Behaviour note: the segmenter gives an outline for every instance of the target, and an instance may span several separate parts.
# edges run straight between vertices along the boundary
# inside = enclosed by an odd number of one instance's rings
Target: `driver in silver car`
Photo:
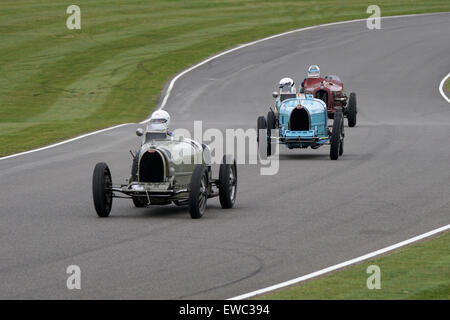
[[[147,132],[152,133],[164,133],[172,137],[173,133],[169,131],[170,121],[170,117],[169,113],[163,110],[156,110],[158,111],[153,112],[151,116],[149,124],[147,126]]]

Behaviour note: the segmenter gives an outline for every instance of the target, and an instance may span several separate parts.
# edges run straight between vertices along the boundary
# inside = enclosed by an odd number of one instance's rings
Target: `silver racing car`
[[[155,130],[151,122],[145,132],[141,129],[136,130],[137,135],[143,137],[141,148],[134,156],[132,166],[131,175],[126,184],[114,185],[112,181],[110,169],[106,163],[102,162],[96,164],[93,175],[93,197],[96,213],[101,217],[108,217],[112,207],[113,198],[126,198],[131,199],[136,207],[145,207],[151,205],[167,205],[173,203],[179,206],[187,205],[192,219],[201,218],[205,211],[208,198],[219,197],[222,208],[232,208],[235,202],[237,187],[237,168],[235,160],[230,156],[225,155],[220,166],[218,179],[213,179],[210,161],[210,152],[208,147],[192,140],[183,138],[175,139],[167,132]]]

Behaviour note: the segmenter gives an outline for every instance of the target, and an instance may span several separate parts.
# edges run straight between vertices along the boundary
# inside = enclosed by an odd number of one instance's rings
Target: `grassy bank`
[[[72,2],[48,0],[25,0],[19,1],[1,0],[0,8],[0,156],[18,152],[74,136],[84,132],[102,128],[121,123],[138,121],[150,114],[164,85],[174,74],[212,54],[235,45],[296,28],[329,22],[367,17],[366,8],[373,2],[356,0],[301,1],[245,0],[151,0],[79,0],[75,3],[81,7],[81,30],[67,30],[66,25],[66,9]],[[450,11],[450,2],[446,0],[401,0],[397,1],[381,0],[376,3],[381,7],[383,15],[394,15],[431,12]]]
[[[261,299],[346,299],[450,299],[450,233],[448,232],[440,237],[403,248],[388,255],[353,266],[341,271],[312,280],[303,284],[285,289],[258,298]],[[367,267],[371,265],[376,265],[380,267],[381,273],[381,289],[368,290],[366,284],[367,279],[370,275],[366,273]]]

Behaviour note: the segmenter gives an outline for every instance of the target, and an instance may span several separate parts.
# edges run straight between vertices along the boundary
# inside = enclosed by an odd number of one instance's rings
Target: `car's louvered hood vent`
[[[155,150],[151,150],[144,153],[140,160],[139,167],[139,182],[164,182],[165,176],[165,163],[163,158],[159,152]]]
[[[289,124],[289,130],[294,131],[306,131],[310,130],[310,119],[309,114],[305,108],[296,108],[294,109],[293,109],[290,115]]]

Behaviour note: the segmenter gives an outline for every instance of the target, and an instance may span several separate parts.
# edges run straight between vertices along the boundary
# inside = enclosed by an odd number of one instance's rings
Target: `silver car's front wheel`
[[[93,178],[93,182],[92,187],[94,204],[96,212],[99,217],[108,217],[110,213],[112,206],[113,196],[111,188],[112,188],[112,183],[111,174],[109,169],[106,163],[97,163],[94,169]]]
[[[198,219],[202,217],[205,211],[208,197],[209,184],[207,171],[204,165],[199,164],[195,168],[193,173],[191,177],[189,199],[189,208],[190,214],[192,219]]]

